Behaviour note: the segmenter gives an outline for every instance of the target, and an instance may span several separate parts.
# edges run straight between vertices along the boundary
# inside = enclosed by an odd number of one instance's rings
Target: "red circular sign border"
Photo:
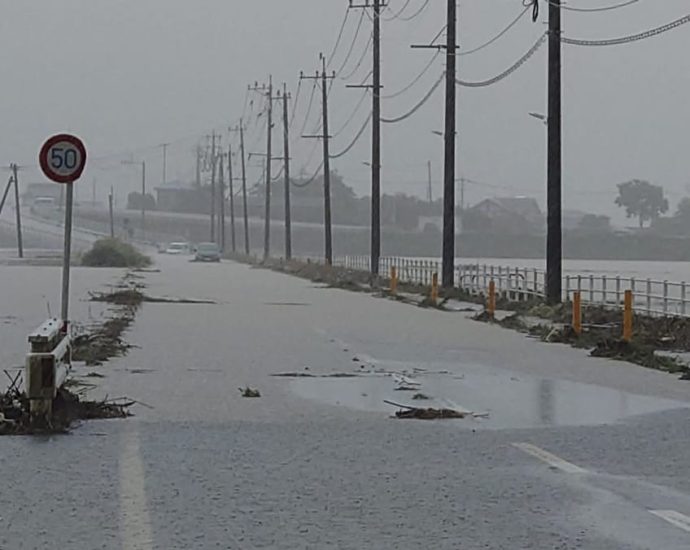
[[[64,184],[74,182],[80,178],[86,166],[87,154],[86,149],[80,138],[70,134],[57,134],[48,139],[42,147],[39,156],[39,160],[40,166],[45,176],[57,183]],[[51,169],[48,159],[48,153],[51,147],[60,141],[65,141],[76,147],[80,152],[82,160],[81,164],[77,170],[70,176],[62,176],[54,173]]]

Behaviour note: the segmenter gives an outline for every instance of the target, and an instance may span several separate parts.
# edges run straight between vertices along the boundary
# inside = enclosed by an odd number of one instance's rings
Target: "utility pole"
[[[196,186],[199,190],[201,186],[201,161],[202,149],[200,145],[197,145],[196,152]]]
[[[165,186],[167,181],[166,175],[167,169],[167,149],[169,145],[169,143],[163,143],[161,145],[163,153],[163,162],[162,181],[162,185]]]
[[[145,240],[145,223],[146,201],[146,164],[143,160],[141,164],[142,168],[142,191],[141,214],[141,220],[142,240]]]
[[[285,240],[285,257],[287,261],[292,260],[291,223],[290,186],[290,169],[289,146],[289,127],[288,104],[289,95],[285,83],[283,86],[283,117],[284,157],[284,202]]]
[[[114,223],[113,200],[113,189],[111,186],[110,192],[108,196],[109,214],[110,237],[114,239],[115,238]]]
[[[427,199],[430,204],[433,203],[432,180],[432,165],[431,160],[427,161],[428,184],[427,195]]]
[[[371,189],[372,193],[371,206],[371,273],[378,276],[381,250],[381,223],[380,219],[381,201],[380,183],[381,179],[381,118],[380,114],[381,84],[381,30],[380,17],[382,9],[388,5],[381,0],[366,0],[365,3],[356,5],[350,0],[350,8],[363,9],[374,9],[371,17],[373,24],[372,40],[373,44],[373,60],[372,85],[349,85],[348,88],[372,88],[372,149],[371,172]]]
[[[210,187],[211,185],[210,194],[211,203],[210,214],[210,242],[216,242],[215,232],[216,196],[216,187],[215,183],[216,171],[216,134],[214,130],[211,137],[212,138],[211,153],[211,180]]]
[[[456,89],[457,11],[456,0],[448,0],[446,58],[446,94],[444,170],[443,240],[442,275],[442,284],[444,288],[451,288],[454,284],[455,232],[455,174],[456,136]]]
[[[265,90],[267,101],[267,131],[266,172],[265,195],[265,216],[264,233],[264,260],[268,259],[270,255],[270,233],[271,211],[271,187],[272,179],[271,170],[273,157],[272,156],[273,101],[278,98],[273,96],[273,91],[272,76],[269,75],[269,82],[268,87],[264,85],[260,87],[256,85],[249,90],[264,92]]]
[[[21,222],[21,212],[19,192],[18,169],[17,164],[12,164],[11,168],[12,168],[14,184],[15,208],[16,220],[17,242],[18,254],[19,258],[24,258],[23,247],[23,240]]]
[[[327,75],[326,70],[326,59],[324,55],[320,53],[320,58],[322,62],[322,73],[316,72],[315,76],[305,76],[302,72],[299,79],[307,79],[321,81],[322,93],[322,135],[306,135],[301,137],[305,138],[322,139],[323,143],[324,197],[324,219],[325,241],[325,260],[327,265],[332,265],[332,227],[331,204],[330,181],[330,157],[329,146],[330,139],[328,123],[328,80],[335,79],[335,74]]]
[[[561,0],[552,0],[549,4],[549,50],[548,73],[548,102],[547,129],[548,133],[547,170],[547,248],[546,299],[549,304],[557,304],[561,302],[562,286],[562,224],[561,215],[562,201],[561,197],[562,181],[562,136],[561,85]]]
[[[457,100],[456,83],[457,27],[457,0],[447,0],[447,18],[446,33],[447,39],[445,45],[413,45],[412,48],[425,49],[446,49],[445,94],[444,165],[443,184],[443,233],[442,256],[442,287],[447,288],[452,288],[454,284],[455,238],[455,177],[456,137],[456,104]]]
[[[222,152],[219,152],[218,157],[218,198],[219,202],[218,229],[218,235],[220,243],[219,243],[221,251],[225,252],[225,243],[226,239],[225,230],[225,190],[223,160],[223,156]]]
[[[240,119],[239,128],[230,130],[234,132],[239,131],[240,137],[240,145],[241,167],[242,174],[241,175],[243,204],[244,226],[244,236],[245,254],[250,255],[249,229],[248,220],[247,188],[246,185],[246,163],[245,156],[244,133],[243,119]]]
[[[229,144],[228,151],[228,176],[230,205],[231,229],[231,242],[232,252],[235,254],[236,250],[235,216],[234,199],[234,184],[232,158],[232,146]]]

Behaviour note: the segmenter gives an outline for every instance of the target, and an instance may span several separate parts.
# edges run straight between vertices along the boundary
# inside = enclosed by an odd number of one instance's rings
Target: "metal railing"
[[[690,299],[686,282],[680,282],[620,276],[585,274],[568,274],[563,277],[563,300],[570,301],[575,291],[580,291],[583,304],[598,305],[623,309],[625,290],[631,290],[633,294],[633,309],[641,314],[686,317],[690,316]],[[532,298],[545,298],[545,271],[536,269],[474,263],[456,265],[456,286],[476,295],[487,294],[490,282],[495,281],[497,295],[511,300],[522,301]],[[396,266],[399,282],[426,285],[430,285],[434,273],[440,273],[442,263],[438,261],[396,257],[384,257],[380,259],[379,271],[382,276],[387,277],[391,267]],[[344,256],[335,258],[334,265],[359,270],[370,271],[370,259],[366,256]]]

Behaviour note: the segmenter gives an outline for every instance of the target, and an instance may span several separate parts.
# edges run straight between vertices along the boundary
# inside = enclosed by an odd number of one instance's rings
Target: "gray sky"
[[[33,164],[43,139],[56,131],[74,131],[86,140],[91,159],[80,192],[96,177],[100,197],[111,184],[124,192],[137,183],[137,171],[120,163],[125,157],[148,161],[150,186],[161,182],[162,154],[157,144],[170,141],[168,179],[193,177],[193,146],[211,127],[224,131],[223,143],[229,143],[224,129],[242,114],[248,83],[265,81],[269,73],[295,93],[300,69],[310,73],[318,67],[318,52],[330,53],[348,4],[346,0],[143,0],[4,0],[0,64],[4,78],[0,117],[4,127],[0,139],[1,163]],[[688,144],[690,24],[658,37],[625,46],[598,48],[564,47],[564,207],[604,213],[614,213],[615,183],[641,177],[664,186],[673,205],[690,191]],[[532,194],[544,203],[545,127],[526,113],[546,110],[546,50],[544,46],[526,65],[508,79],[487,89],[460,89],[458,120],[458,174],[489,185],[467,185],[467,200],[472,203],[491,195]],[[440,87],[435,96],[408,121],[383,127],[383,191],[424,194],[427,160],[433,161],[434,193],[441,194],[441,140],[431,132],[442,128],[443,92]],[[410,43],[427,42],[444,26],[445,0],[431,0],[429,7],[412,21],[387,20],[383,25],[383,94],[397,92],[417,75],[434,53],[408,48]],[[641,0],[629,8],[601,13],[564,12],[564,34],[578,38],[608,38],[634,33],[672,21],[690,12],[687,0]],[[460,78],[480,81],[503,71],[525,52],[545,29],[546,5],[536,25],[526,16],[507,35],[486,50],[459,59]],[[505,27],[522,9],[520,0],[460,0],[460,38],[463,49],[480,45]],[[368,192],[369,131],[350,153],[332,164],[361,195]],[[403,114],[423,96],[444,69],[440,56],[422,80],[405,94],[383,102],[383,116]],[[334,133],[342,127],[360,98],[361,91],[346,89],[340,77],[331,92],[331,124]],[[293,172],[313,173],[319,163],[319,150],[309,157],[315,142],[295,140]],[[348,144],[368,114],[368,100],[332,143],[334,153]],[[331,68],[339,68],[351,43],[360,12],[352,12]],[[365,19],[352,56],[340,75],[351,73],[368,39],[372,23]],[[301,129],[311,83],[303,82],[293,131]],[[586,8],[609,5],[620,0],[571,0],[569,6]],[[369,56],[348,82],[360,83],[371,69]],[[249,145],[259,139],[256,103],[250,122]],[[314,131],[320,106],[316,99],[306,130]],[[41,181],[35,169],[26,169],[23,181]],[[412,15],[425,0],[411,0],[405,15]],[[390,0],[392,14],[401,8],[406,0]],[[280,123],[274,136],[278,148],[283,143]]]

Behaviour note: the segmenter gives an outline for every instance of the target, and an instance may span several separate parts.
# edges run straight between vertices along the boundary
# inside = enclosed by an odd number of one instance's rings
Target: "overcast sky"
[[[162,153],[157,145],[169,141],[168,179],[191,179],[194,172],[193,147],[212,127],[222,131],[224,147],[228,142],[227,128],[242,115],[248,83],[265,82],[271,73],[276,84],[286,82],[295,99],[300,70],[312,73],[318,66],[318,52],[331,53],[349,2],[343,0],[2,0],[2,48],[3,100],[0,104],[0,162],[34,165],[40,144],[49,134],[64,130],[76,132],[86,140],[91,160],[79,192],[90,197],[90,183],[96,178],[99,198],[111,184],[124,192],[137,183],[137,171],[121,163],[128,158],[147,161],[150,186],[161,184]],[[690,191],[688,124],[690,120],[690,24],[655,38],[622,46],[602,48],[564,47],[564,207],[614,214],[615,183],[642,177],[665,187],[672,206]],[[546,46],[509,79],[488,88],[458,90],[458,173],[479,183],[467,184],[466,202],[475,203],[486,196],[530,194],[544,204],[546,127],[527,113],[546,111],[546,50]],[[409,120],[383,128],[383,191],[425,194],[427,160],[432,162],[435,194],[441,194],[442,143],[431,131],[442,129],[443,88]],[[429,42],[445,24],[445,0],[430,0],[428,7],[411,21],[392,20],[383,22],[383,94],[394,93],[409,84],[428,62],[433,51],[409,49],[409,44]],[[608,38],[635,33],[664,24],[690,13],[688,0],[641,0],[630,7],[603,13],[564,12],[564,35],[577,38]],[[500,73],[528,50],[546,28],[546,3],[536,24],[527,16],[493,46],[459,59],[459,78],[480,81]],[[471,49],[496,35],[522,11],[522,0],[459,0],[461,49]],[[344,84],[362,82],[372,68],[369,54],[348,81],[342,79],[354,70],[371,32],[371,20],[365,18],[350,58],[335,82],[330,96],[332,134],[343,128],[363,93]],[[347,156],[332,164],[360,194],[368,194],[370,139],[368,131]],[[383,116],[393,117],[407,112],[429,89],[444,69],[439,56],[424,77],[406,93],[383,102]],[[313,173],[318,166],[320,149],[310,156],[316,142],[295,139],[293,172]],[[352,10],[330,69],[339,70],[351,45],[361,12]],[[368,99],[332,143],[333,153],[349,143],[370,112]],[[249,118],[248,145],[264,151],[258,95],[252,95],[257,105],[244,111]],[[312,83],[302,83],[293,130],[296,137],[302,127]],[[571,0],[568,6],[586,8],[616,4],[622,0]],[[315,98],[306,132],[315,131],[320,104]],[[426,0],[411,0],[402,17],[412,16]],[[386,18],[397,13],[407,0],[391,0]],[[23,181],[42,181],[36,169],[26,168]],[[275,146],[282,147],[282,126],[276,125]],[[253,167],[252,182],[259,176]]]

